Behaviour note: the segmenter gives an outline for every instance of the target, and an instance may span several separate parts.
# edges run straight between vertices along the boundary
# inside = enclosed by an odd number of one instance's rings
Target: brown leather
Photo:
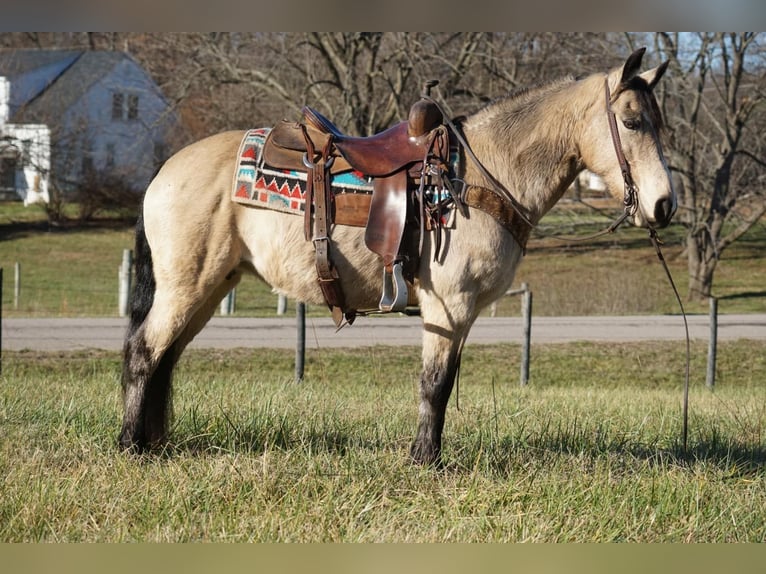
[[[516,240],[524,251],[532,228],[523,220],[514,207],[503,198],[491,189],[471,186],[467,190],[464,199],[467,205],[481,210],[489,214],[508,230]]]
[[[332,262],[330,232],[334,224],[365,227],[365,243],[370,250],[381,256],[385,268],[390,273],[394,264],[402,261],[406,280],[412,281],[418,257],[414,228],[406,229],[410,201],[408,195],[414,180],[423,177],[423,162],[435,156],[438,171],[446,168],[449,144],[446,130],[436,130],[442,123],[442,114],[436,106],[422,100],[412,108],[409,119],[371,137],[354,137],[345,135],[329,120],[311,108],[303,108],[303,120],[299,123],[283,120],[272,129],[264,143],[263,161],[272,167],[307,172],[305,227],[306,238],[314,241],[317,275],[320,287],[339,327],[344,315],[351,323],[356,311],[345,309],[345,299],[337,271]],[[373,194],[343,193],[333,196],[330,186],[331,175],[353,169],[373,178]]]
[[[427,134],[442,124],[444,120],[443,115],[436,105],[428,101],[421,99],[412,106],[409,113],[408,122],[408,134],[412,137],[417,137]]]
[[[266,164],[278,169],[286,169],[304,172],[308,169],[303,161],[307,148],[303,132],[299,123],[283,120],[274,127],[266,138],[263,149],[263,158]],[[351,166],[344,158],[337,156],[329,172],[334,174],[352,170]],[[317,149],[321,150],[321,141],[328,136],[308,129],[309,134]],[[318,157],[308,158],[315,162]]]
[[[359,227],[366,227],[368,222],[368,217],[372,196],[366,193],[342,193],[334,195],[334,223],[344,225]]]
[[[410,137],[408,131],[408,122],[401,122],[384,131],[369,137],[354,137],[345,135],[331,122],[318,112],[308,107],[303,107],[303,120],[306,125],[322,133],[331,134],[336,148],[352,167],[369,176],[380,177],[389,175],[415,161],[423,160],[430,144],[429,132],[417,137]],[[314,133],[310,129],[308,134]]]
[[[338,273],[331,261],[329,232],[331,223],[330,198],[331,191],[326,166],[326,159],[331,140],[327,138],[321,157],[308,172],[306,217],[307,233],[310,222],[311,198],[313,194],[314,217],[313,234],[312,240],[315,248],[315,262],[319,285],[326,301],[331,310],[336,326],[340,326],[345,310],[345,298],[341,287]],[[313,154],[314,150],[310,148],[309,152]]]
[[[399,252],[405,225],[407,210],[407,172],[402,170],[386,178],[378,178],[373,181],[374,188],[365,235],[365,243],[370,250],[382,257],[384,266],[388,267],[393,264]]]

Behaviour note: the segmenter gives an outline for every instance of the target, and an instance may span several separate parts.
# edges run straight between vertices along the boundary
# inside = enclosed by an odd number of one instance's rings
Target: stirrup
[[[406,282],[403,277],[402,266],[402,262],[398,262],[393,265],[390,274],[384,267],[383,286],[383,293],[379,305],[379,309],[384,312],[399,312],[404,310],[408,302],[408,288]]]

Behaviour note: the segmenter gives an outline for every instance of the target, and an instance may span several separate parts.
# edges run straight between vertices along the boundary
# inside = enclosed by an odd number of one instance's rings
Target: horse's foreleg
[[[441,443],[447,405],[453,388],[460,361],[462,346],[460,337],[452,339],[450,334],[437,327],[426,324],[423,343],[423,369],[420,380],[418,423],[417,434],[409,452],[416,463],[440,465],[441,461]],[[435,332],[428,330],[433,328]]]

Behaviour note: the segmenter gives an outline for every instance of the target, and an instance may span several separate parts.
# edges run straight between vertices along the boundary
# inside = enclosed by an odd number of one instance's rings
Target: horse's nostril
[[[654,217],[658,226],[663,227],[668,225],[673,215],[673,203],[670,197],[656,202]]]

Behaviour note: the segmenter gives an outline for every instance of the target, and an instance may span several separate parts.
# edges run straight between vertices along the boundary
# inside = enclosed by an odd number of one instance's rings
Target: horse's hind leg
[[[172,340],[168,337],[168,341],[163,345],[150,344],[147,340],[145,324],[130,334],[125,344],[122,380],[124,414],[119,443],[122,448],[141,452],[163,443],[167,437],[170,406],[172,373],[177,357]]]
[[[179,355],[208,322],[213,315],[223,299],[232,289],[238,285],[242,277],[242,272],[240,268],[232,270],[200,306],[189,320],[173,346]]]
[[[167,438],[171,400],[171,388],[173,369],[184,348],[195,334],[204,326],[220,299],[240,278],[239,272],[226,275],[226,269],[233,269],[235,257],[233,253],[210,268],[199,274],[180,274],[169,271],[161,274],[161,279],[156,280],[152,254],[143,231],[143,223],[138,221],[136,247],[136,288],[132,297],[130,322],[125,344],[122,380],[124,415],[119,441],[122,448],[141,451],[163,444]]]
[[[124,416],[120,439],[120,447],[136,450],[140,452],[163,444],[167,440],[171,406],[172,375],[176,362],[187,345],[209,320],[221,300],[238,282],[241,276],[237,271],[231,274],[193,310],[171,305],[159,294],[151,311],[142,325],[129,335],[126,341],[123,374],[123,392]]]

